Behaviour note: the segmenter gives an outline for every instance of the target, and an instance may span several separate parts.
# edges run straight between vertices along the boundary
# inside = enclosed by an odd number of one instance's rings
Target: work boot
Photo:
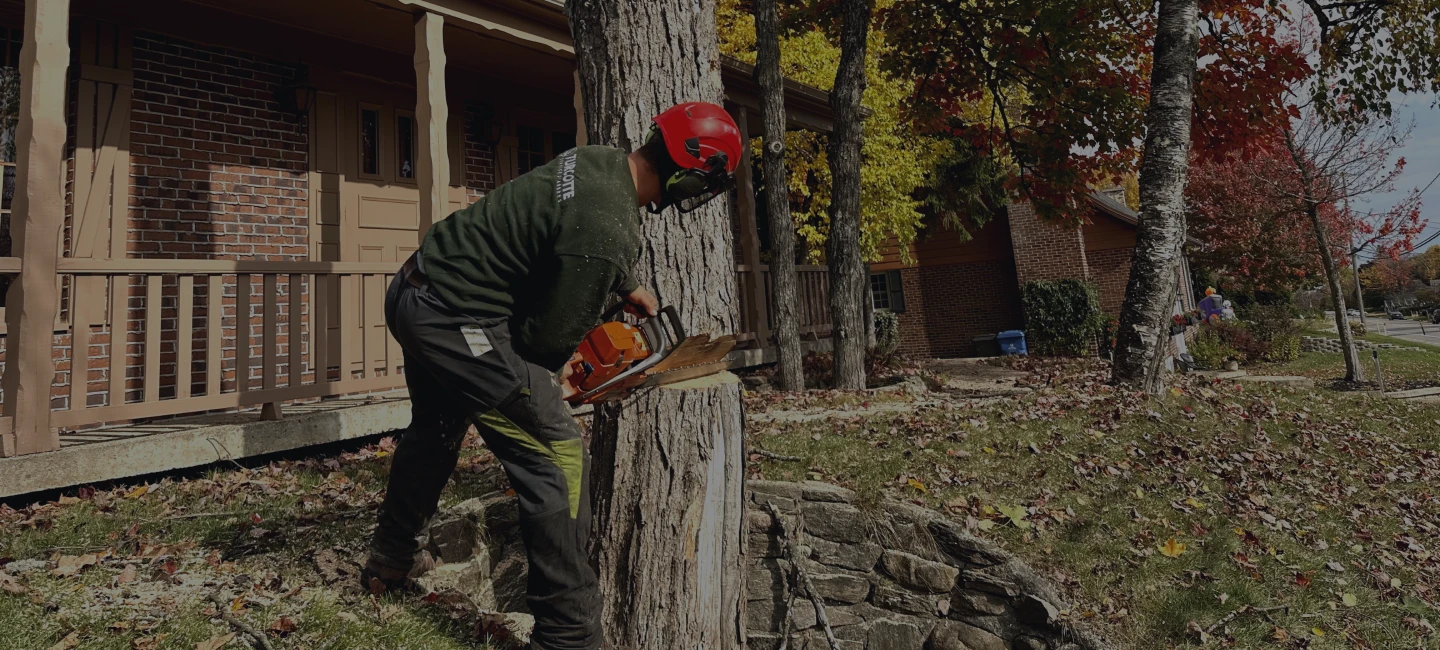
[[[396,568],[382,561],[372,554],[363,568],[360,575],[361,588],[375,596],[380,596],[391,593],[414,594],[420,592],[420,586],[415,580],[434,568],[435,562],[428,552],[424,550],[417,552],[410,568]]]

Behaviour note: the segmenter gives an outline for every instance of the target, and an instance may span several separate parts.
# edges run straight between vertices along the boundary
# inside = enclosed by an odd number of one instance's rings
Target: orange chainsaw
[[[603,316],[604,322],[587,333],[569,364],[571,372],[566,381],[574,391],[568,400],[579,405],[621,399],[638,388],[669,384],[717,373],[727,369],[724,357],[735,347],[735,339],[731,334],[712,340],[709,335],[687,336],[677,310],[671,306],[663,307],[656,317],[644,318],[634,325],[620,320],[612,320],[623,308],[623,303],[613,308]]]

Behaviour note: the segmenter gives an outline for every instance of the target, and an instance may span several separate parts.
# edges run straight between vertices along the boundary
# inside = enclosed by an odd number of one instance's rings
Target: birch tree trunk
[[[1198,62],[1198,21],[1196,0],[1160,0],[1152,74],[1151,99],[1146,116],[1147,130],[1139,181],[1140,213],[1136,245],[1119,322],[1113,372],[1113,381],[1136,386],[1154,394],[1160,392],[1167,339],[1167,320],[1173,307],[1179,272],[1179,258],[1185,237],[1184,192],[1188,174],[1194,78]]]
[[[827,252],[830,279],[834,381],[834,388],[865,389],[865,361],[868,333],[864,320],[865,269],[860,250],[861,149],[863,134],[862,96],[866,85],[865,60],[868,32],[872,8],[872,0],[842,0],[843,24],[841,36],[841,55],[830,100],[833,113],[834,128],[829,140],[828,155],[833,182]]]
[[[1335,318],[1346,367],[1346,381],[1357,382],[1364,380],[1363,366],[1360,360],[1349,325],[1344,293],[1338,269],[1326,230],[1320,219],[1318,203],[1307,198],[1304,202],[1315,235],[1332,301],[1335,307]],[[1304,179],[1307,186],[1311,183],[1310,179]]]
[[[612,648],[734,648],[740,646],[742,619],[743,430],[739,383],[726,372],[694,388],[659,388],[598,410],[592,439],[594,520],[591,551],[601,583],[605,645]],[[575,44],[588,142],[632,150],[642,143],[655,115],[681,101],[722,101],[714,0],[648,0],[641,2],[570,0],[566,6]],[[736,331],[738,298],[728,205],[722,198],[686,216],[671,211],[642,219],[645,243],[636,273],[663,303],[680,307],[688,332],[730,333]]]
[[[761,110],[763,126],[763,163],[771,248],[770,274],[773,282],[773,300],[774,332],[778,351],[779,389],[787,391],[799,391],[805,388],[802,352],[799,333],[798,295],[795,262],[794,222],[790,212],[788,174],[784,157],[785,116],[783,78],[780,71],[779,28],[777,0],[755,0],[755,15],[757,38],[756,72],[761,92]]]

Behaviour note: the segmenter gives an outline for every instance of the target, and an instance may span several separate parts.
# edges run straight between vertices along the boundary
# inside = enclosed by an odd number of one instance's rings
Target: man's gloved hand
[[[624,297],[626,301],[625,310],[634,315],[642,317],[653,317],[658,315],[659,307],[658,300],[651,292],[642,286],[637,288]]]
[[[577,387],[571,383],[571,377],[576,371],[575,364],[583,360],[580,354],[577,350],[572,356],[570,360],[566,362],[558,374],[557,382],[561,389],[562,399],[568,401],[579,393]]]

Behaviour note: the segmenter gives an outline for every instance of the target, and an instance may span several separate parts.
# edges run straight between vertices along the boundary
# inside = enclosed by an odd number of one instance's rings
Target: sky
[[[1414,123],[1411,137],[1395,156],[1405,158],[1406,164],[1401,176],[1397,178],[1392,192],[1371,194],[1367,200],[1355,201],[1352,206],[1356,211],[1364,210],[1383,211],[1401,201],[1409,192],[1423,188],[1440,172],[1440,108],[1436,108],[1434,93],[1397,98],[1395,116],[1397,124]],[[1422,196],[1421,216],[1429,222],[1424,232],[1416,239],[1417,243],[1440,231],[1440,180]],[[1374,256],[1361,253],[1362,264]],[[1431,245],[1440,243],[1439,239]]]

